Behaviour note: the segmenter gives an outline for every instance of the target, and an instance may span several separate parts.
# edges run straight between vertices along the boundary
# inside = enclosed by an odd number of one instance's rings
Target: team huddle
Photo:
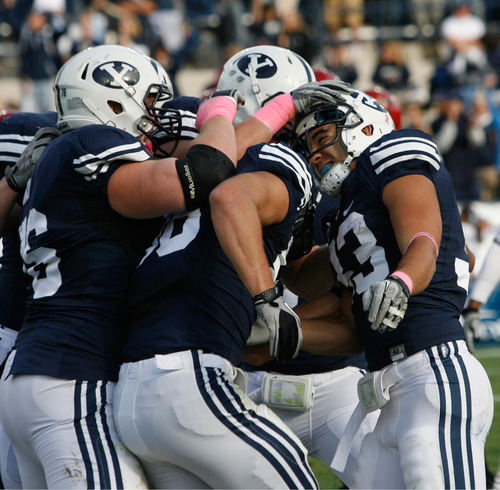
[[[57,113],[14,113],[0,120],[0,219],[3,241],[0,275],[0,353],[3,369],[0,385],[0,474],[4,488],[319,488],[307,456],[325,461],[348,488],[486,488],[484,445],[493,417],[493,394],[486,372],[468,349],[459,319],[466,300],[472,259],[466,247],[452,181],[429,134],[416,130],[396,128],[389,112],[375,98],[333,78],[317,81],[313,70],[298,54],[275,46],[256,46],[242,50],[226,62],[214,92],[206,100],[175,96],[168,76],[158,62],[124,46],[104,45],[78,52],[61,68],[53,84]]]

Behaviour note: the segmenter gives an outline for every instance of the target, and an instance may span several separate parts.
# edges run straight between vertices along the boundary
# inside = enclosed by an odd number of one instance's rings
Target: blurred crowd
[[[3,108],[45,112],[53,107],[51,87],[54,75],[62,64],[75,53],[89,46],[114,43],[132,47],[158,60],[170,75],[178,95],[182,95],[176,86],[176,75],[181,68],[202,63],[219,67],[236,52],[245,47],[258,44],[272,44],[288,48],[304,57],[311,65],[329,70],[341,79],[363,90],[378,87],[394,94],[401,107],[401,124],[405,127],[416,127],[432,134],[454,179],[458,201],[463,202],[477,200],[494,201],[499,199],[500,141],[500,6],[496,0],[154,0],[0,0],[0,42],[15,43],[19,59],[18,74],[23,85],[20,107],[13,107],[6,94],[0,95]],[[432,58],[434,67],[424,91],[416,83],[415,69],[405,56],[405,44],[408,25],[414,28],[413,41],[421,41]],[[385,28],[401,29],[374,39],[377,57],[370,82],[372,87],[359,85],[359,69],[368,28]]]

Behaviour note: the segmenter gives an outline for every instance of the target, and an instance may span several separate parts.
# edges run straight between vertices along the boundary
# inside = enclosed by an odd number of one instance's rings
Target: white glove
[[[310,109],[313,104],[324,103],[336,105],[341,101],[344,101],[343,95],[350,94],[353,92],[349,84],[341,81],[329,80],[325,80],[320,82],[312,82],[304,84],[291,92],[290,94],[294,103],[297,113],[303,113]]]
[[[474,351],[474,342],[480,342],[482,337],[481,334],[481,325],[480,314],[477,308],[467,308],[462,311],[463,322],[463,326],[466,337],[466,342],[470,352],[473,353]]]
[[[249,346],[262,344],[266,343],[270,341],[270,332],[266,324],[261,321],[258,316],[252,327],[251,332],[246,344]]]
[[[45,148],[56,138],[62,134],[56,128],[50,127],[46,127],[38,130],[33,139],[25,148],[18,161],[14,166],[6,168],[5,175],[8,185],[14,190],[18,192],[24,191],[29,180]]]
[[[407,309],[410,292],[408,286],[399,278],[395,276],[390,276],[386,279],[372,284],[369,289],[364,292],[362,299],[363,309],[368,312],[368,319],[373,330],[383,333],[387,330],[394,330],[403,318]]]
[[[266,325],[269,331],[270,351],[271,356],[276,357],[278,362],[284,363],[288,362],[297,356],[300,350],[302,343],[302,333],[300,319],[288,305],[283,300],[279,293],[277,288],[273,287],[252,298],[256,309],[259,320]]]

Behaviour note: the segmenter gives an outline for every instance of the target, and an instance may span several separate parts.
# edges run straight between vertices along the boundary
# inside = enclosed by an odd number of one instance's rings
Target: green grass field
[[[484,366],[489,376],[493,389],[495,404],[495,412],[491,429],[486,444],[486,459],[489,470],[496,475],[500,454],[500,347],[480,347],[476,349],[476,356]],[[318,480],[321,489],[338,489],[345,488],[341,482],[323,462],[310,458],[311,466]]]

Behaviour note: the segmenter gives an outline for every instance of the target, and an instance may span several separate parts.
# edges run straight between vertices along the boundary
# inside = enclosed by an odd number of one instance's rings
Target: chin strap
[[[340,189],[343,182],[350,172],[351,170],[349,166],[353,159],[353,156],[349,155],[344,162],[337,164],[333,165],[323,177],[320,185],[320,189],[331,197],[336,197],[340,193]]]

